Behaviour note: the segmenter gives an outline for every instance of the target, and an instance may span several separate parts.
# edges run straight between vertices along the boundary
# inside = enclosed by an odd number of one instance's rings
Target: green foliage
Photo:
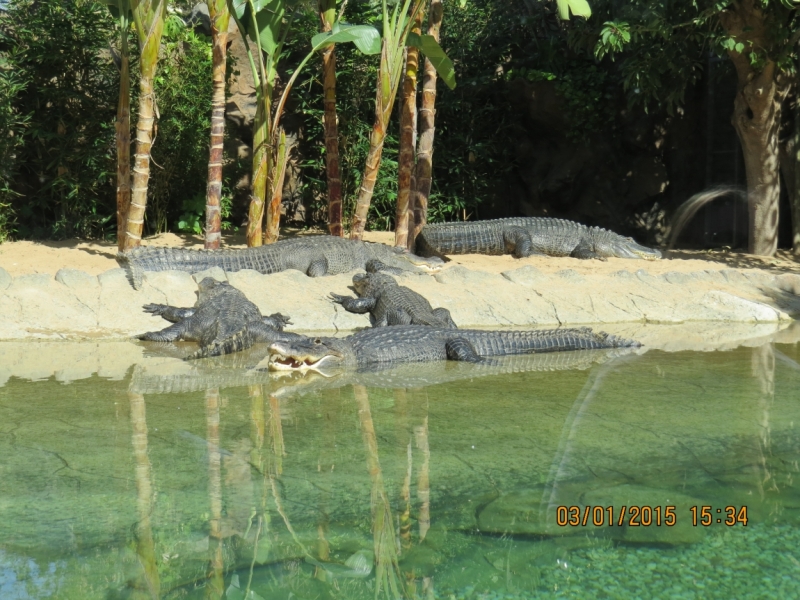
[[[152,149],[151,179],[149,184],[147,213],[148,229],[153,232],[166,231],[171,225],[181,229],[181,222],[187,223],[186,214],[198,214],[198,210],[192,211],[192,202],[199,197],[205,198],[209,152],[212,51],[209,38],[195,34],[177,15],[171,15],[165,22],[160,61],[154,84],[159,115],[157,133]],[[204,204],[199,214],[204,214]]]
[[[18,96],[25,88],[25,83],[20,74],[9,69],[7,64],[3,62],[0,66],[0,244],[14,234],[15,226],[14,213],[11,202],[18,194],[11,188],[18,171],[17,152],[21,144],[24,128],[30,119],[29,115],[20,114],[16,106],[16,100]]]
[[[114,21],[104,6],[88,0],[11,0],[0,18],[0,50],[9,69],[25,87],[14,92],[11,107],[2,109],[8,114],[28,115],[16,153],[16,173],[9,185],[14,194],[5,196],[4,204],[10,204],[16,215],[16,232],[21,237],[103,236],[110,232],[115,212],[114,181],[114,121],[118,75],[107,49],[108,41],[114,37]]]
[[[205,193],[199,193],[192,197],[184,200],[181,207],[183,211],[178,218],[175,228],[179,231],[185,233],[193,233],[197,235],[202,235],[205,227],[206,197]],[[222,230],[230,229],[232,224],[224,219],[230,217],[232,204],[232,198],[228,195],[223,195],[220,199],[220,211],[222,220],[221,225]]]

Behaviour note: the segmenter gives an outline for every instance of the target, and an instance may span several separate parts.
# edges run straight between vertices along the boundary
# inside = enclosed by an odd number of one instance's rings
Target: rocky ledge
[[[619,323],[684,323],[694,321],[769,323],[792,320],[800,314],[800,275],[773,273],[756,269],[725,269],[652,275],[644,269],[619,271],[609,274],[581,274],[568,268],[548,275],[530,265],[496,274],[455,265],[435,275],[409,274],[398,277],[400,282],[427,297],[434,307],[447,307],[460,327],[525,327]],[[144,303],[164,303],[180,306],[193,306],[197,281],[206,276],[228,281],[247,295],[266,314],[278,311],[291,316],[294,330],[346,330],[366,326],[366,317],[348,313],[328,299],[328,293],[349,294],[352,274],[312,279],[295,270],[265,276],[248,270],[225,274],[219,268],[193,275],[181,272],[148,273],[142,290],[133,290],[123,269],[113,269],[96,276],[72,269],[62,269],[53,277],[47,274],[31,274],[12,277],[0,267],[0,340],[31,338],[59,339],[122,338],[164,327],[164,321],[141,311]]]

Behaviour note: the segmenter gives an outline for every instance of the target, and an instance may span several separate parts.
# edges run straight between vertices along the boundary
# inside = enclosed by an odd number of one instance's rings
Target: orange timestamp
[[[672,505],[660,506],[623,506],[616,508],[612,506],[567,506],[561,505],[556,508],[556,522],[558,526],[625,526],[629,527],[644,526],[675,526],[677,522],[677,507]],[[709,526],[715,523],[733,526],[739,524],[747,526],[747,506],[738,507],[732,506],[717,508],[710,506],[693,506],[688,509],[692,515],[692,526]]]

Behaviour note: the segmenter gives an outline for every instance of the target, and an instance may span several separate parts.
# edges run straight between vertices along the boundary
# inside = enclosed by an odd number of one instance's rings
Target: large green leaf
[[[269,1],[257,0],[253,2],[256,12],[256,20],[259,37],[262,49],[270,55],[274,54],[280,40],[285,10],[285,0],[271,0]]]
[[[320,50],[336,43],[342,43],[353,42],[361,52],[368,55],[381,53],[381,36],[378,30],[374,27],[367,25],[353,25],[345,23],[335,23],[331,31],[320,33],[314,36],[311,41],[314,51]]]
[[[557,0],[558,11],[561,19],[565,20],[569,20],[569,14],[571,10],[573,15],[588,18],[591,16],[591,10],[587,0]]]
[[[434,37],[430,35],[421,35],[411,33],[407,36],[406,45],[419,48],[435,68],[439,75],[450,89],[454,89],[456,85],[456,80],[453,63],[447,56]]]
[[[248,4],[247,0],[228,0],[229,8],[231,13],[234,17],[240,24],[244,24],[244,19],[247,12]]]

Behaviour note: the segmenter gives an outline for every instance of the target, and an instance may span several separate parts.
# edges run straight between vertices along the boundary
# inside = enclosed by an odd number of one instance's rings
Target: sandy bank
[[[752,323],[787,323],[800,314],[800,265],[786,256],[766,260],[742,254],[683,252],[668,260],[651,262],[632,260],[585,261],[569,258],[533,257],[519,260],[509,256],[459,255],[435,276],[411,274],[400,277],[401,283],[425,295],[435,307],[447,307],[460,327],[544,327],[579,324],[599,324],[626,323],[687,323],[697,321]],[[190,274],[174,272],[148,274],[142,290],[134,291],[113,258],[116,251],[111,243],[21,242],[0,245],[0,339],[119,339],[166,326],[164,320],[142,313],[141,305],[152,302],[191,307],[195,300],[196,281]],[[352,274],[312,279],[295,270],[266,276],[248,270],[226,275],[219,271],[215,276],[229,279],[266,313],[279,311],[292,316],[294,330],[348,330],[368,325],[364,316],[350,314],[328,300],[328,293],[348,294]],[[166,234],[147,240],[147,244],[200,247],[200,239]],[[391,241],[392,233],[369,233],[368,240]],[[228,238],[228,246],[242,245],[240,239]]]

